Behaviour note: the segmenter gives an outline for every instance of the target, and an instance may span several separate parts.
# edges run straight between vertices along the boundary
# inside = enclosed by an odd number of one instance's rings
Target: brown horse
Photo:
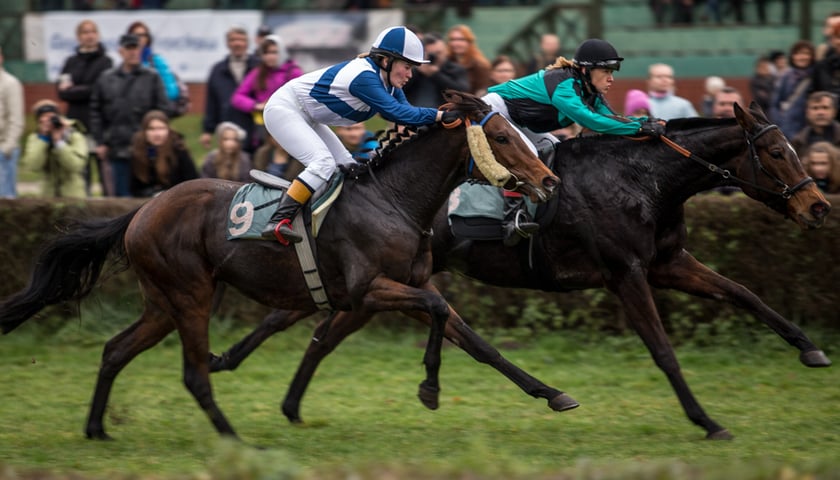
[[[553,167],[564,176],[557,197],[546,204],[532,252],[525,243],[515,248],[504,247],[500,241],[467,241],[452,237],[444,208],[437,215],[433,243],[434,271],[452,270],[493,285],[558,292],[605,287],[620,298],[629,321],[671,383],[689,419],[705,430],[709,439],[731,438],[729,432],[706,414],[689,389],[667,337],[651,292],[652,287],[673,289],[698,296],[726,301],[747,309],[799,351],[801,362],[810,367],[829,366],[830,361],[799,328],[780,316],[746,288],[704,266],[685,249],[687,235],[682,203],[698,192],[725,185],[740,185],[746,194],[785,215],[805,229],[820,227],[831,206],[806,174],[792,148],[777,127],[771,124],[754,103],[748,112],[735,105],[736,119],[686,119],[669,121],[665,141],[636,141],[615,137],[582,138],[560,143]],[[345,338],[371,320],[361,312],[338,312],[320,324],[283,401],[282,410],[290,421],[300,422],[300,402],[318,363]],[[560,411],[578,406],[569,396],[547,386],[505,360],[498,352],[480,338],[452,310],[446,329],[447,337],[479,361],[491,365],[533,397],[547,399],[551,408]],[[276,311],[267,316],[255,331],[210,364],[214,370],[233,369],[266,338],[305,317],[307,313]],[[428,317],[411,312],[412,316],[428,323]]]
[[[138,277],[144,300],[144,310],[138,321],[106,343],[86,429],[88,438],[108,439],[102,420],[115,376],[135,357],[177,329],[183,348],[184,383],[220,433],[235,436],[234,430],[213,399],[209,377],[208,327],[213,296],[219,282],[230,284],[258,302],[277,308],[314,313],[317,309],[304,280],[295,250],[268,241],[228,241],[225,234],[228,206],[241,184],[211,178],[181,183],[128,214],[112,220],[83,222],[47,245],[37,261],[30,285],[0,305],[0,326],[6,334],[47,305],[83,298],[91,291],[110,251],[128,260]],[[434,126],[419,131],[414,137],[385,146],[366,172],[345,183],[343,193],[335,203],[317,238],[319,268],[331,305],[338,310],[357,310],[365,316],[385,310],[421,311],[432,319],[428,347],[424,356],[427,377],[420,385],[421,397],[436,405],[443,326],[450,313],[449,305],[429,281],[432,268],[429,232],[435,215],[455,187],[466,178],[472,160],[468,144],[483,133],[496,161],[510,173],[509,187],[524,192],[537,202],[549,199],[560,180],[530,152],[515,129],[501,115],[492,115],[489,106],[473,95],[451,93],[449,106],[464,118],[482,126],[468,134],[465,128]]]

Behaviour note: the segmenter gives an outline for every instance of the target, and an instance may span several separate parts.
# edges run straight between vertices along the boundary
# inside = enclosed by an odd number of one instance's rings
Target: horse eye
[[[771,157],[777,160],[781,160],[784,159],[784,155],[782,151],[780,150],[774,150],[770,152]]]
[[[501,144],[506,144],[508,143],[508,139],[506,136],[498,135],[500,136],[496,136],[494,140],[498,143]]]

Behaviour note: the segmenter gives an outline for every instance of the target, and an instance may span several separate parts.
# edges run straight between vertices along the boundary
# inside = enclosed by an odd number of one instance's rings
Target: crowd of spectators
[[[165,52],[152,51],[153,34],[143,21],[130,24],[118,41],[120,64],[112,66],[94,22],[85,19],[76,28],[78,47],[65,63],[55,87],[64,107],[49,100],[38,101],[33,110],[36,128],[24,138],[21,83],[2,68],[2,49],[0,53],[0,174],[0,197],[15,198],[18,161],[24,169],[44,172],[42,195],[68,197],[90,196],[95,189],[107,196],[151,196],[181,181],[200,176],[247,182],[249,169],[257,168],[288,179],[296,176],[304,168],[265,133],[261,113],[269,96],[279,87],[303,73],[282,40],[265,25],[256,32],[256,46],[251,50],[248,31],[234,25],[226,33],[228,54],[209,69],[200,144],[207,152],[190,152],[180,133],[173,130],[169,121],[178,114],[179,82],[165,60]],[[810,171],[827,163],[836,175],[821,175],[818,184],[826,191],[840,191],[837,149],[840,145],[840,11],[826,17],[824,45],[801,40],[791,44],[784,55],[777,49],[757,59],[748,92],[787,137]],[[417,66],[403,91],[412,105],[435,108],[444,103],[441,92],[449,88],[485,95],[488,88],[545,68],[556,60],[561,46],[557,34],[543,34],[533,56],[520,63],[504,55],[489,60],[480,49],[479,40],[467,25],[455,25],[444,33],[416,31],[424,46],[427,63]],[[676,76],[671,64],[649,64],[646,88],[627,91],[623,115],[665,119],[699,116],[732,117],[734,103],[744,105],[745,95],[716,75],[707,76],[704,97],[696,104],[678,95]],[[376,147],[374,135],[361,124],[334,129],[356,160],[365,161]],[[551,133],[562,139],[577,132],[576,128]],[[91,185],[91,178],[100,178],[101,186]],[[810,151],[817,144],[820,152]]]

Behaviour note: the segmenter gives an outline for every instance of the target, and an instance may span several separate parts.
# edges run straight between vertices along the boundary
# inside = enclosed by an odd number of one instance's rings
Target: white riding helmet
[[[407,62],[414,65],[429,63],[429,61],[424,59],[424,51],[422,43],[416,35],[404,26],[397,26],[388,28],[381,32],[373,44],[370,53],[390,56]]]

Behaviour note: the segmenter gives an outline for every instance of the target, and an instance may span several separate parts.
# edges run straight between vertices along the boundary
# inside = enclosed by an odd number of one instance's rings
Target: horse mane
[[[442,124],[436,123],[431,125],[419,126],[397,126],[393,128],[377,132],[376,137],[379,143],[368,161],[357,165],[342,166],[345,175],[352,178],[356,178],[367,173],[372,169],[379,168],[389,160],[395,156],[395,152],[404,146],[412,144],[430,132],[443,128]],[[443,95],[447,102],[439,109],[460,111],[466,117],[476,113],[485,115],[493,109],[479,97],[467,93],[450,90],[446,90]]]
[[[716,118],[694,117],[689,117],[685,118],[680,118],[669,120],[666,125],[666,134],[669,132],[679,130],[700,130],[708,128],[718,128],[730,125],[734,125],[737,121],[733,118]]]

